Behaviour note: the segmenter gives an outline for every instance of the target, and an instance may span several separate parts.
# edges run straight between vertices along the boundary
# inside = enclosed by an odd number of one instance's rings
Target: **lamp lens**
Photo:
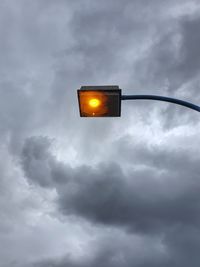
[[[96,98],[93,98],[89,100],[89,105],[94,108],[97,108],[101,103],[101,101],[100,100]]]

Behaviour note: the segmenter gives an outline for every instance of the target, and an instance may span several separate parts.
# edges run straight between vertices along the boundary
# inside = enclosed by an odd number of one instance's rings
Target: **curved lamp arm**
[[[200,112],[200,106],[195,105],[191,103],[181,100],[173,98],[161,96],[153,95],[122,95],[121,98],[121,100],[140,100],[145,99],[152,100],[156,100],[168,102],[180,105],[197,111]]]

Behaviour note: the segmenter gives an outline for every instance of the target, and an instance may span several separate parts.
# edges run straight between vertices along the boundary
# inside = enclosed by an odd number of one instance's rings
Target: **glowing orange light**
[[[101,102],[100,100],[96,98],[93,98],[89,100],[89,104],[92,108],[96,108],[100,106]]]
[[[107,112],[107,96],[102,92],[96,91],[92,90],[94,91],[88,90],[90,91],[80,91],[79,95],[80,101],[80,107],[82,112],[88,116],[101,116]]]

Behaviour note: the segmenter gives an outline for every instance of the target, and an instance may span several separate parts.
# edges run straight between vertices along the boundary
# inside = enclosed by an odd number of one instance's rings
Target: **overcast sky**
[[[200,116],[198,112],[179,106],[162,102],[150,101],[130,101],[122,103],[122,116],[118,118],[83,119],[79,115],[76,90],[83,85],[119,85],[124,94],[154,94],[178,98],[200,105],[200,4],[198,0],[33,0],[0,0],[0,180],[0,267],[162,267],[200,267],[200,261]]]

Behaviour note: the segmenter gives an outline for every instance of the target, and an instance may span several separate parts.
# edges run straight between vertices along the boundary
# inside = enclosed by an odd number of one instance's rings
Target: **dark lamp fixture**
[[[83,117],[120,117],[121,113],[121,88],[120,90],[118,86],[83,86],[77,91],[78,93],[78,97],[80,116]]]

